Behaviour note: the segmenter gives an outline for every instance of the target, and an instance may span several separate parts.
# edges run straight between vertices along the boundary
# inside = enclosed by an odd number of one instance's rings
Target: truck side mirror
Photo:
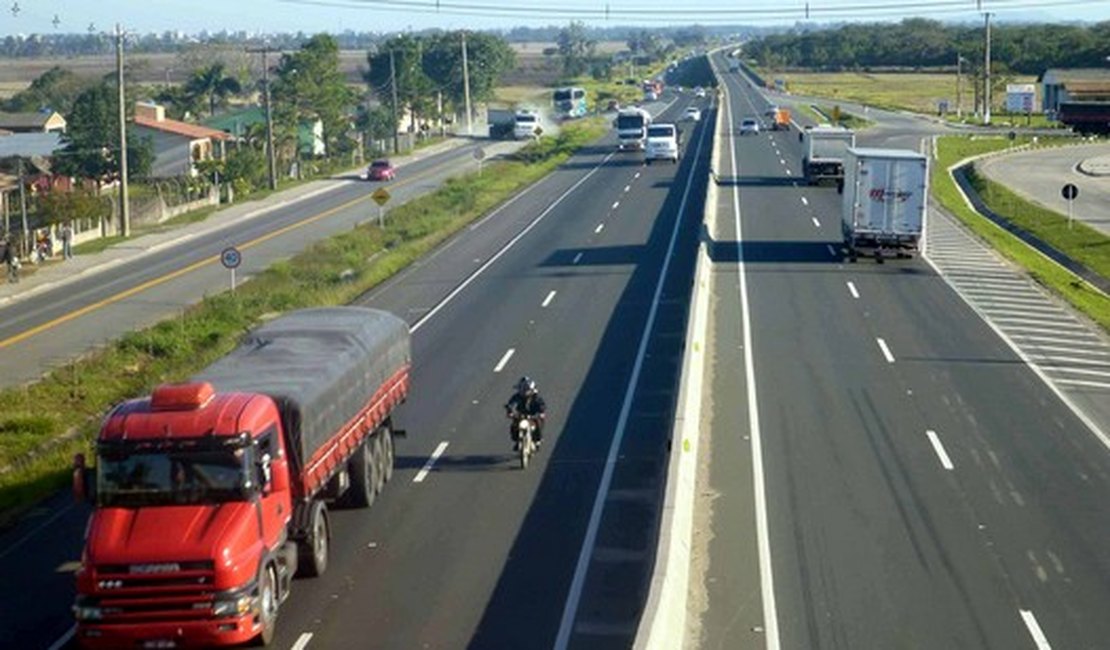
[[[92,491],[89,484],[89,470],[86,465],[85,454],[79,453],[74,456],[73,464],[72,483],[73,496],[77,502],[92,500]]]

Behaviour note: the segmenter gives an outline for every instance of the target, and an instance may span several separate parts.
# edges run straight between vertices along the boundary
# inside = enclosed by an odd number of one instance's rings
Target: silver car
[[[758,135],[760,131],[759,123],[753,118],[746,118],[741,121],[739,129],[740,136],[749,134]]]

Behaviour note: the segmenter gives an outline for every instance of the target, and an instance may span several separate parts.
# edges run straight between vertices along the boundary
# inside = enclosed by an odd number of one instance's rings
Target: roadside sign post
[[[1069,231],[1073,226],[1073,203],[1078,195],[1078,187],[1071,183],[1063,185],[1061,192],[1062,196],[1066,200],[1068,209],[1068,225]]]
[[[478,175],[481,176],[483,167],[483,161],[486,156],[485,150],[480,147],[474,150],[473,155],[478,164]]]
[[[384,207],[391,197],[390,193],[384,188],[380,188],[371,195],[372,200],[378,205],[378,220],[380,228],[384,229],[385,225],[384,218]]]
[[[236,287],[236,270],[240,265],[242,261],[242,257],[241,253],[235,246],[225,248],[221,253],[220,259],[223,266],[230,270],[231,280],[231,291],[234,292]]]

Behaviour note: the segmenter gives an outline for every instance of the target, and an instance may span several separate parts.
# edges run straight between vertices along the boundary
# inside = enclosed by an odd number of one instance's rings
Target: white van
[[[647,139],[645,151],[645,160],[649,163],[654,160],[669,160],[676,164],[679,157],[679,148],[680,140],[679,131],[675,124],[667,123],[655,123],[648,126]]]

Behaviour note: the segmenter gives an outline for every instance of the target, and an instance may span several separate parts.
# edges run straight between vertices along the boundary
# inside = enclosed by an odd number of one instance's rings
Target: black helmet
[[[536,392],[536,382],[528,377],[523,375],[517,384],[517,390],[519,394],[524,395]]]

